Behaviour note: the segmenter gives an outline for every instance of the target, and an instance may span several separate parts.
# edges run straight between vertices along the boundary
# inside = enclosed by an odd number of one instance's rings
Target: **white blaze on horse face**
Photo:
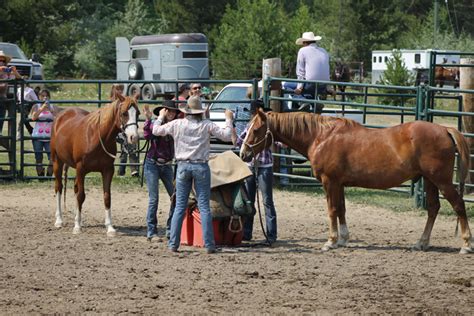
[[[249,131],[251,131],[255,122],[251,122],[251,123],[247,130],[247,133],[243,141],[242,145],[240,149],[239,156],[240,154],[241,159],[245,159],[247,155],[249,155],[248,151],[247,153],[249,146],[248,148],[247,142],[248,144],[249,133],[250,135]],[[237,136],[239,136],[238,134]]]
[[[125,135],[126,133],[128,143],[132,144],[136,144],[138,142],[139,134],[138,136],[137,117],[137,111],[135,107],[131,106],[128,111],[129,119],[127,123],[127,127],[125,129]]]

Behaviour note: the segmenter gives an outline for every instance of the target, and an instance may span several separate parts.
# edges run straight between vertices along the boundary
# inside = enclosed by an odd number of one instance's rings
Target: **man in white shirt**
[[[321,36],[315,36],[313,32],[304,32],[301,38],[296,39],[296,44],[304,46],[298,51],[296,70],[297,78],[304,80],[314,80],[329,81],[330,79],[329,55],[326,50],[316,45],[316,41],[321,40]],[[297,87],[295,90],[295,94],[306,94],[311,95],[314,100],[315,96],[315,83],[298,83]],[[318,84],[317,94],[326,94],[326,84]]]

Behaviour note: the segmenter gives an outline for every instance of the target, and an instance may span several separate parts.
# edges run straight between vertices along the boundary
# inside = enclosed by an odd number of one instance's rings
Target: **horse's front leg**
[[[341,207],[342,202],[344,197],[343,191],[343,187],[340,185],[335,183],[326,177],[322,177],[323,186],[326,193],[327,203],[328,207],[329,229],[329,236],[327,241],[322,248],[322,251],[327,251],[338,247],[338,226],[337,222],[338,216],[338,211]]]
[[[85,199],[85,187],[84,189],[85,174],[83,171],[82,166],[77,165],[76,170],[76,176],[74,188],[76,198],[77,206],[76,204],[75,222],[73,230],[73,234],[77,234],[81,233],[82,219],[82,206]]]
[[[103,186],[104,201],[105,209],[105,224],[107,231],[107,236],[113,237],[117,234],[112,224],[111,211],[111,183],[114,172],[113,165],[112,168],[106,170],[102,172]]]

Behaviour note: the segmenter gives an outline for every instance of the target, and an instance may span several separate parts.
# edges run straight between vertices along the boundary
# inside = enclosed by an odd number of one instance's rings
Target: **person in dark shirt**
[[[174,175],[172,164],[174,157],[174,142],[172,136],[153,136],[152,131],[153,127],[152,114],[147,103],[144,107],[144,112],[146,119],[144,126],[144,138],[152,143],[145,159],[144,170],[144,175],[146,180],[149,196],[149,200],[147,214],[147,237],[150,241],[154,238],[158,238],[157,229],[157,213],[159,197],[159,179],[161,179],[166,189],[168,194],[171,198],[174,192],[174,187],[173,183]],[[153,112],[158,117],[160,109],[165,108],[169,110],[165,118],[166,122],[174,120],[177,116],[178,110],[174,101],[170,100],[165,100],[162,104],[154,109]],[[166,226],[166,236],[169,240],[171,220],[174,212],[173,202],[171,204]]]

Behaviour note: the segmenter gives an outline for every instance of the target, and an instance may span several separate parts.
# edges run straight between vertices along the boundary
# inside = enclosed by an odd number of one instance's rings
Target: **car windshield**
[[[221,93],[217,96],[215,100],[231,100],[235,101],[248,99],[246,96],[248,87],[243,86],[237,86],[233,87],[227,87],[221,91]],[[234,110],[240,103],[214,103],[212,106],[212,110],[223,110],[227,109]]]
[[[16,45],[6,44],[0,44],[0,50],[4,50],[3,51],[6,55],[10,56],[15,59],[21,59],[25,60],[28,59],[21,49],[19,49]]]

